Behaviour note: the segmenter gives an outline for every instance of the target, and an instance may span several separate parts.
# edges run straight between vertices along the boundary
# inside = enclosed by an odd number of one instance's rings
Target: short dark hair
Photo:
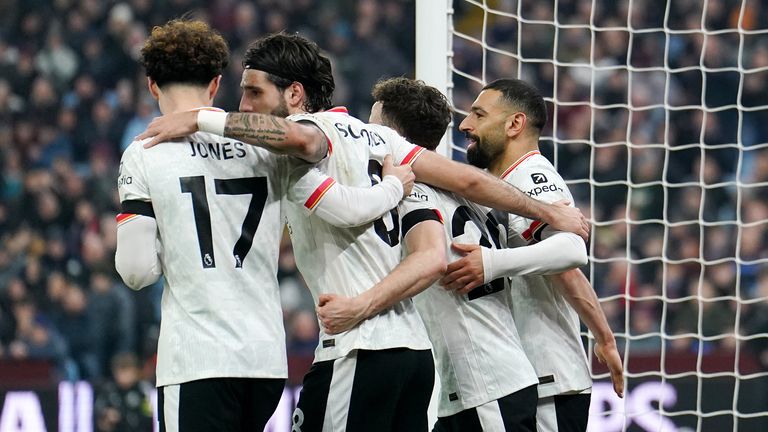
[[[243,59],[243,67],[249,69],[260,70],[267,73],[269,80],[279,88],[284,89],[294,81],[303,84],[306,96],[304,107],[308,112],[315,112],[332,108],[332,98],[335,87],[330,60],[325,56],[321,54],[317,44],[297,34],[276,33],[258,39],[249,45]]]
[[[160,26],[155,26],[141,50],[140,63],[145,67],[146,75],[156,82],[160,87],[170,83],[185,83],[199,85],[206,85],[223,71],[229,60],[229,48],[222,36],[203,22],[177,19]]]
[[[431,150],[437,147],[451,120],[451,109],[445,96],[437,89],[426,84],[422,81],[399,77],[379,81],[371,92],[374,100],[382,104],[382,115],[385,121],[407,139],[411,142]]]
[[[522,111],[528,117],[528,124],[536,128],[540,134],[547,122],[547,108],[544,99],[537,89],[524,81],[517,79],[498,79],[486,85],[482,90],[496,90],[502,93],[502,96],[506,104],[515,109]]]

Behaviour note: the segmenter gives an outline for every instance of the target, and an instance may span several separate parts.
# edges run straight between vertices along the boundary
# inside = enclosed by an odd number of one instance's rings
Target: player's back
[[[438,415],[442,417],[497,399],[529,386],[536,384],[536,375],[523,350],[508,303],[508,285],[504,277],[476,288],[467,295],[460,295],[435,284],[414,298],[415,303],[428,330],[441,382],[438,409]],[[451,193],[417,183],[412,193],[399,207],[403,217],[423,209],[436,209],[443,216],[448,262],[461,258],[449,246],[450,242],[474,244],[492,248],[504,247],[506,243],[506,231],[491,211]]]
[[[161,261],[166,282],[162,300],[161,332],[158,349],[158,386],[217,376],[284,378],[287,372],[281,311],[276,276],[277,258],[282,222],[280,212],[281,187],[279,159],[263,150],[212,134],[196,133],[182,140],[144,149],[141,142],[135,142],[124,152],[119,182],[122,200],[151,200],[162,245]]]
[[[578,391],[590,388],[592,383],[586,357],[581,340],[578,315],[557,287],[544,275],[510,277],[510,297],[511,305],[524,347],[536,370],[540,381],[539,396],[545,397],[570,391]],[[552,202],[565,199],[573,203],[573,198],[565,182],[546,158],[537,152],[531,152],[524,156],[501,177],[534,198],[547,202]],[[521,246],[540,240],[544,226],[539,222],[513,215],[510,219],[510,246]]]
[[[285,203],[297,265],[305,279],[316,301],[321,293],[334,293],[351,297],[367,290],[387,276],[399,262],[401,253],[399,222],[396,209],[372,223],[353,228],[339,228],[327,223],[297,204]],[[316,166],[342,184],[358,187],[368,187],[380,181],[383,158],[391,153],[396,164],[409,163],[424,149],[410,144],[390,129],[380,126],[367,124],[343,112],[328,111],[322,113],[292,116],[292,120],[310,121],[320,127],[332,145],[328,156]],[[334,336],[327,335],[321,330],[319,346],[315,354],[315,361],[335,359],[345,355],[352,349],[384,349],[398,347],[427,350],[430,346],[423,326],[410,298],[388,310],[364,321],[350,331]]]

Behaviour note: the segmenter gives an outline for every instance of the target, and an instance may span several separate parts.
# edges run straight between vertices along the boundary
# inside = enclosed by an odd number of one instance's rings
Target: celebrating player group
[[[484,86],[460,127],[468,139],[467,164],[446,159],[434,152],[451,119],[450,105],[439,91],[416,80],[397,78],[381,81],[372,89],[375,103],[367,123],[330,104],[335,86],[329,61],[314,43],[298,35],[272,34],[252,42],[244,56],[239,113],[227,113],[212,106],[230,54],[222,36],[203,22],[177,19],[154,29],[140,52],[149,88],[162,112],[122,155],[118,184],[122,210],[118,217],[117,270],[127,285],[138,290],[165,276],[157,367],[160,431],[261,431],[275,410],[288,374],[277,274],[278,249],[284,225],[289,224],[296,261],[314,299],[321,330],[313,364],[307,375],[292,419],[294,432],[351,431],[585,431],[589,412],[591,376],[579,331],[579,317],[595,336],[595,355],[609,367],[616,394],[623,395],[623,372],[615,341],[589,282],[578,268],[587,262],[588,225],[556,169],[538,151],[539,135],[547,121],[546,106],[536,89],[517,79],[499,80]],[[437,424],[428,425],[427,411],[437,370],[440,382]]]

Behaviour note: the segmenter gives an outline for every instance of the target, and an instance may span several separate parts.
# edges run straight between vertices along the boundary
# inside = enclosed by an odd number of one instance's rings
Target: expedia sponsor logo
[[[564,192],[564,189],[556,185],[542,185],[544,186],[534,188],[527,191],[526,192],[529,196],[534,197],[547,192]]]
[[[410,192],[412,193],[408,196],[411,198],[416,199],[422,201],[429,201],[428,195],[422,193],[414,192]]]
[[[534,173],[530,175],[534,184],[540,184],[547,183],[548,180],[546,176],[542,173]]]
[[[119,186],[128,185],[132,184],[132,176],[121,176],[118,180],[117,184],[119,188]]]

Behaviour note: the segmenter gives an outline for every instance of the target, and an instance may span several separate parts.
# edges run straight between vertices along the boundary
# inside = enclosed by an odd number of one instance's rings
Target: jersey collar
[[[207,106],[202,106],[204,107],[199,107],[188,110],[191,111],[210,111],[221,112],[225,112],[223,109],[215,107]]]
[[[530,157],[537,154],[541,154],[538,150],[534,150],[527,153],[522,156],[504,171],[500,178],[504,179],[507,176],[518,166],[524,161]]]
[[[327,110],[327,112],[331,112],[347,114],[348,116],[348,110],[347,108],[342,106],[337,106],[339,107],[334,107]]]

